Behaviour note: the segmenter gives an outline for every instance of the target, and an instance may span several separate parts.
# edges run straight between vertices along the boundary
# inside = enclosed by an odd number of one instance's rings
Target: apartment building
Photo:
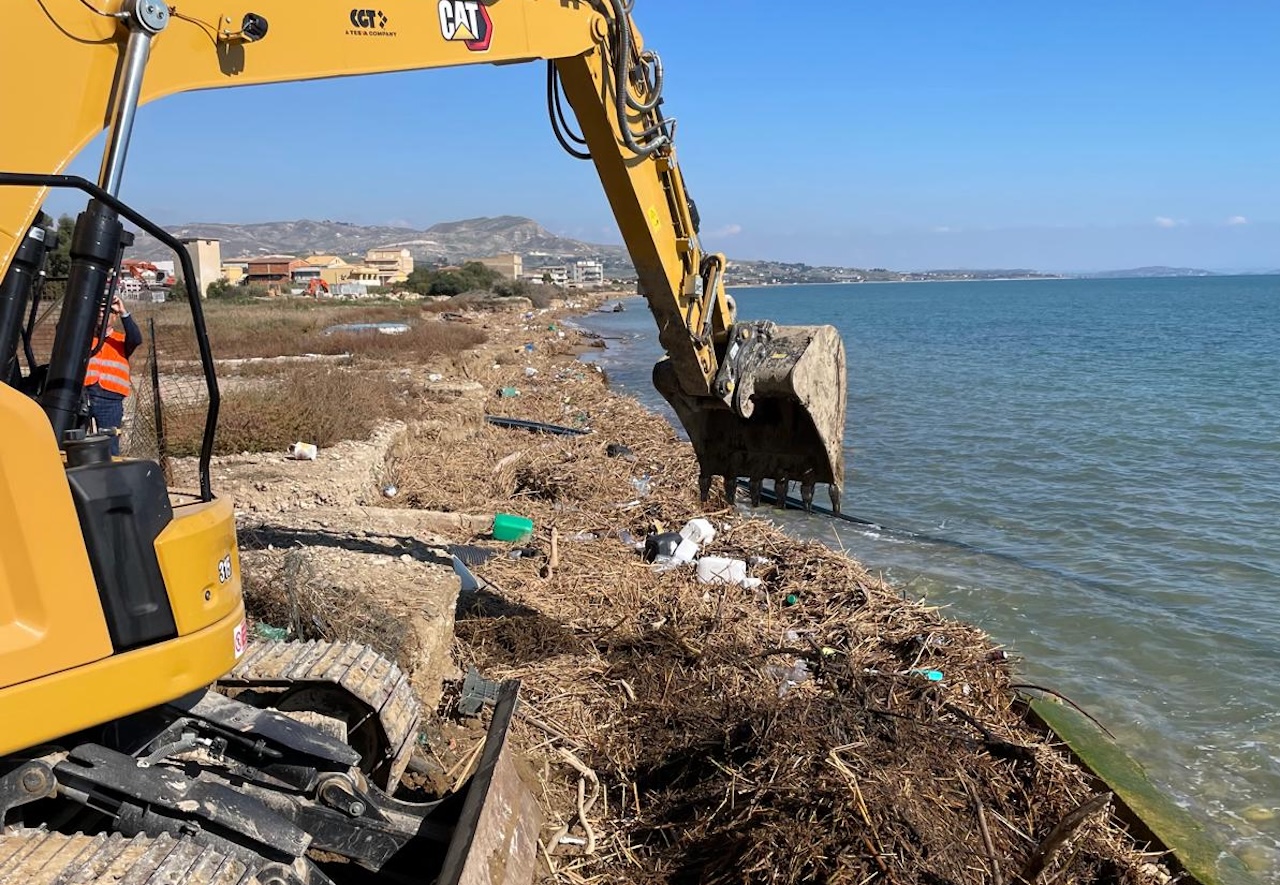
[[[502,274],[507,280],[518,280],[524,275],[523,260],[519,254],[513,253],[501,253],[495,256],[476,259],[483,265]]]
[[[407,249],[384,248],[367,250],[365,254],[365,264],[376,269],[382,286],[405,282],[414,270],[414,262],[411,252]]]
[[[572,266],[572,282],[578,285],[598,285],[604,282],[604,266],[602,262],[595,260],[577,260]]]

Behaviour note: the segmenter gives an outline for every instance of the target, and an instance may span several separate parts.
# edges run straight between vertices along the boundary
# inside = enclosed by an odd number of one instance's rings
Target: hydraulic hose
[[[613,49],[614,54],[613,65],[615,98],[619,132],[625,146],[640,157],[648,157],[670,143],[661,123],[641,133],[640,138],[653,139],[644,144],[638,143],[627,122],[629,91],[628,81],[631,46],[630,20],[627,6],[623,0],[610,0],[614,13],[614,23],[617,35]]]

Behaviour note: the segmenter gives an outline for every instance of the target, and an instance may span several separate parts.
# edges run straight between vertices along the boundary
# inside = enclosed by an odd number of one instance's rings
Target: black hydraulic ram
[[[194,265],[186,248],[168,232],[88,180],[76,176],[7,172],[0,172],[0,186],[75,188],[93,197],[84,217],[96,203],[141,229],[175,252],[184,281],[209,404],[202,438],[199,465],[199,477],[202,500],[212,500],[212,494],[209,470],[220,403],[220,397]],[[89,244],[95,255],[109,254],[108,262],[115,263],[117,252],[106,253],[102,247]],[[85,348],[84,365],[79,376],[82,384],[90,350]],[[100,297],[105,300],[105,281]],[[76,247],[73,242],[73,256]],[[69,281],[68,292],[72,289]]]
[[[14,384],[19,376],[17,359],[24,315],[56,233],[50,229],[50,218],[41,211],[35,223],[17,246],[10,266],[0,283],[0,382]]]

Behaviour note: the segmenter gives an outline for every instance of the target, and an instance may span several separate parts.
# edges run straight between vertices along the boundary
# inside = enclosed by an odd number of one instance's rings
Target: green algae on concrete
[[[1075,755],[1083,767],[1104,783],[1115,795],[1117,812],[1135,835],[1170,850],[1181,867],[1201,885],[1258,885],[1257,881],[1241,860],[1225,848],[1190,814],[1151,782],[1143,769],[1093,723],[1075,710],[1054,700],[1037,698],[1029,700],[1030,716],[1057,735]]]

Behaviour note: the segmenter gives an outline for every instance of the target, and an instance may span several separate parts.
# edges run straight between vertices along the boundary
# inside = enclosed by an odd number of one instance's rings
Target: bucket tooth
[[[749,494],[751,507],[755,508],[759,506],[762,494],[764,481],[762,477],[754,476],[749,479]]]
[[[731,507],[735,505],[736,501],[738,486],[737,476],[731,474],[727,474],[723,476],[724,490],[724,494],[727,504]]]
[[[832,484],[828,487],[828,491],[831,503],[832,512],[838,515],[841,511],[841,490],[839,485]]]
[[[812,512],[816,484],[812,482],[806,482],[801,484],[801,496],[804,506],[806,512]]]
[[[776,478],[773,482],[773,489],[775,497],[775,506],[779,509],[785,510],[787,506],[787,499],[790,485],[790,481],[784,477],[782,478]]]
[[[705,504],[709,500],[711,487],[713,482],[714,474],[706,471],[701,471],[699,478],[699,489],[700,501]]]

